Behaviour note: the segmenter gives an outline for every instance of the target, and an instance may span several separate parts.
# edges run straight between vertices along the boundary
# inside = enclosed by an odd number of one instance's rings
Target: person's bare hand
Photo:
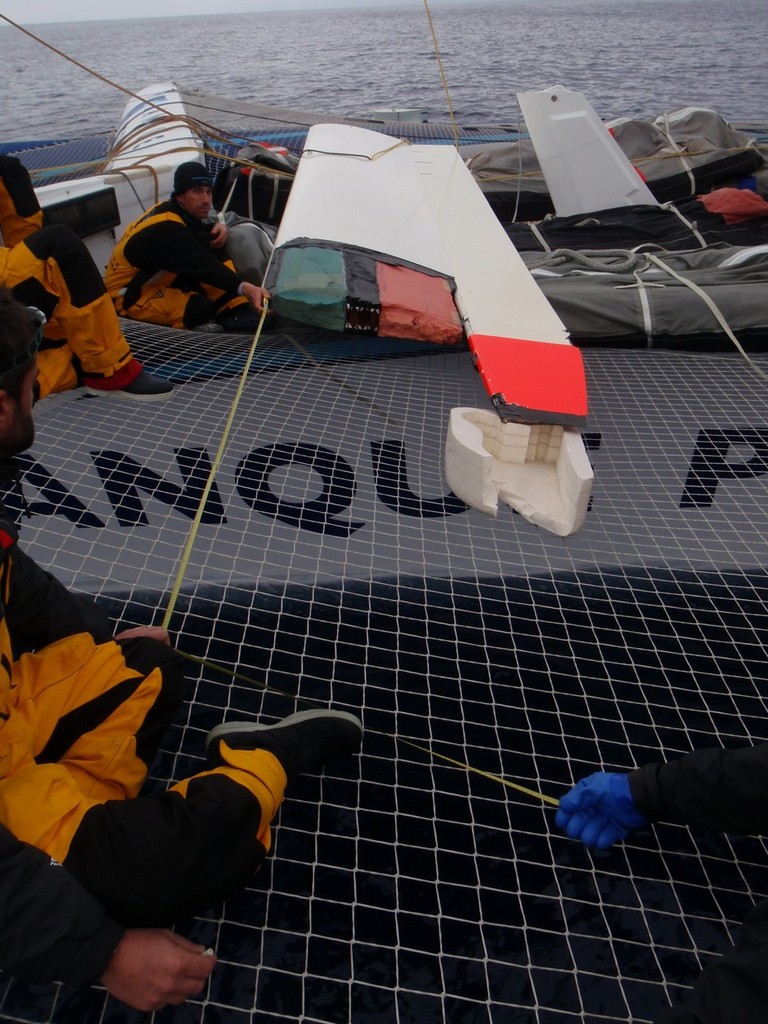
[[[264,306],[270,297],[268,292],[263,288],[246,281],[241,287],[241,293],[259,313],[263,312]]]
[[[217,222],[212,227],[210,231],[209,240],[210,246],[215,249],[219,249],[224,247],[228,239],[229,232],[225,224],[221,222]]]
[[[159,626],[139,626],[126,629],[115,635],[116,640],[146,637],[153,639],[170,646],[170,638],[167,630]]]
[[[130,929],[125,932],[100,980],[111,995],[135,1009],[147,1012],[159,1010],[168,1005],[180,1005],[189,997],[200,993],[217,962],[215,955],[204,955],[206,948],[165,929]]]

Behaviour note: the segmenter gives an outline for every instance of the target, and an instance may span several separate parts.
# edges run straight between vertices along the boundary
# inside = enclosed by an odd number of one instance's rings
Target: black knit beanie
[[[199,162],[191,161],[180,164],[174,174],[173,196],[179,195],[193,188],[203,186],[213,188],[213,179],[205,165]]]

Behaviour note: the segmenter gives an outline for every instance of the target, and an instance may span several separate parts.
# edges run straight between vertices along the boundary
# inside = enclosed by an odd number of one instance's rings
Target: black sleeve
[[[8,156],[0,156],[0,176],[19,216],[24,217],[32,216],[40,211],[40,206],[27,169],[17,158]]]
[[[234,297],[243,279],[223,263],[197,239],[195,231],[179,222],[168,220],[151,225],[136,232],[127,242],[124,249],[125,258],[134,266],[146,270],[164,271],[193,278],[211,286],[218,288]]]
[[[0,969],[31,983],[59,981],[74,987],[90,984],[101,976],[123,934],[123,929],[108,917],[102,907],[67,870],[41,851],[16,840],[9,831],[0,825]]]
[[[12,553],[11,588],[6,607],[6,616],[16,658],[24,651],[38,649],[64,637],[83,632],[89,632],[97,643],[108,642],[113,636],[113,630],[107,615],[94,603],[71,593],[56,579],[46,572],[15,545]]]
[[[736,947],[722,956],[710,960],[684,1001],[662,1015],[655,1024],[722,1024],[726,1022],[748,1022],[752,1024],[765,1020],[768,1003],[768,972],[765,967],[768,950],[768,901],[761,901],[745,918]]]
[[[734,750],[715,749],[696,751],[668,764],[649,764],[630,774],[630,789],[637,808],[650,819],[689,825],[694,828],[744,834],[768,834],[768,743]]]

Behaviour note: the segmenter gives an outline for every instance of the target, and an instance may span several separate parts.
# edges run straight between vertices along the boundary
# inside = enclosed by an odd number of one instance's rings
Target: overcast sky
[[[297,9],[309,9],[360,6],[423,6],[423,0],[161,0],[112,0],[92,0],[0,0],[0,13],[21,24],[137,17],[170,16]],[[475,3],[483,0],[429,0],[431,7],[452,3]]]

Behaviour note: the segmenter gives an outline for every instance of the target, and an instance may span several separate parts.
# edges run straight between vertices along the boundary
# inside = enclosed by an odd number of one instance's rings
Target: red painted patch
[[[520,419],[532,422],[583,423],[587,414],[586,382],[581,351],[570,345],[473,334],[468,340],[489,396],[501,395],[505,403],[518,411]]]
[[[382,337],[407,338],[449,345],[458,344],[464,337],[461,322],[447,280],[411,269],[377,262],[377,276],[381,305],[378,333]]]

